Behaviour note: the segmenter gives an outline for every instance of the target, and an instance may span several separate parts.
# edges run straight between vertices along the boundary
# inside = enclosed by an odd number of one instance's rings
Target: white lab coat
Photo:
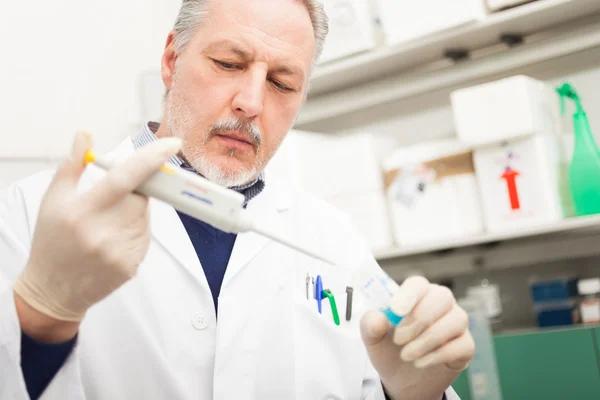
[[[48,400],[144,399],[148,400],[271,399],[315,400],[320,399],[383,399],[381,385],[361,342],[358,323],[364,308],[357,294],[351,322],[345,322],[345,289],[351,282],[351,272],[363,263],[375,263],[364,241],[345,216],[315,199],[294,193],[269,181],[265,191],[249,203],[248,210],[255,218],[338,261],[340,266],[332,267],[297,253],[254,233],[240,234],[236,241],[219,296],[219,318],[217,323],[212,297],[200,263],[184,227],[173,208],[159,201],[151,200],[151,219],[152,241],[147,255],[134,278],[89,311],[81,326],[77,345],[42,397]],[[17,183],[0,194],[0,399],[28,400],[20,365],[20,331],[13,300],[12,285],[27,258],[40,201],[52,177],[52,172],[43,172]],[[325,288],[329,288],[337,298],[342,324],[335,326],[327,302],[322,315],[317,312],[316,301],[306,299],[305,277],[309,271],[322,276]],[[81,180],[82,191],[94,184],[104,173],[90,166]],[[116,161],[135,152],[129,138],[111,154]]]

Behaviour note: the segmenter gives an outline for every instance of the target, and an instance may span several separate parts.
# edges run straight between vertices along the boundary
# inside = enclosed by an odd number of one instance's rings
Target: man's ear
[[[161,62],[161,73],[162,79],[167,91],[171,89],[177,56],[175,49],[175,32],[171,31],[168,36]]]

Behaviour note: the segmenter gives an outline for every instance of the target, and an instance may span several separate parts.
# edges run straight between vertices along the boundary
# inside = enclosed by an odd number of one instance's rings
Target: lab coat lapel
[[[156,199],[150,199],[150,222],[152,235],[161,246],[179,263],[188,270],[191,275],[202,285],[208,290],[210,290],[199,260],[189,237],[175,209],[171,206],[163,202]],[[122,144],[112,151],[107,155],[107,159],[114,162],[122,160],[134,154],[135,150],[132,139],[128,137]],[[101,172],[93,167],[86,171],[85,189],[89,189],[95,183],[103,177],[105,172]]]
[[[176,210],[170,205],[155,199],[150,199],[150,213],[151,231],[153,236],[160,245],[180,264],[187,269],[190,275],[200,284],[209,290],[209,287],[200,262],[187,232]]]
[[[264,191],[255,198],[250,201],[246,210],[252,218],[253,221],[258,221],[262,226],[266,226],[269,229],[276,232],[282,228],[280,213],[288,208],[291,203],[288,192],[278,191],[273,182],[267,182]],[[223,282],[223,288],[254,258],[268,245],[272,240],[253,232],[243,232],[237,236]]]

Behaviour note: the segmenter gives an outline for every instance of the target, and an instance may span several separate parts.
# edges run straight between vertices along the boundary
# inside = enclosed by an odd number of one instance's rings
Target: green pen
[[[323,290],[323,296],[328,298],[332,312],[334,323],[339,326],[340,324],[340,320],[334,295],[333,295],[329,289],[325,289],[327,290]]]

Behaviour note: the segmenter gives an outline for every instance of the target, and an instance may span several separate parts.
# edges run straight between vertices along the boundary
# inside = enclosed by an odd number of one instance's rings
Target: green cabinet
[[[466,371],[463,371],[455,380],[452,385],[453,389],[455,390],[462,400],[471,400],[469,382],[468,376]]]
[[[508,400],[530,399],[551,400],[575,399],[579,400],[600,399],[600,328],[575,328],[567,330],[561,330],[512,335],[502,335],[494,338],[495,349],[503,399]],[[470,400],[467,373],[463,372],[453,385],[463,400]]]

